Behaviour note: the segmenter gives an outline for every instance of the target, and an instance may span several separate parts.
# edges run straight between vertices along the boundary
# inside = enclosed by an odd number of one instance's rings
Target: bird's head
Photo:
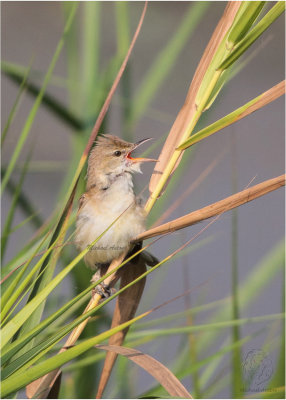
[[[151,139],[144,139],[136,143],[130,143],[112,135],[105,134],[99,137],[89,157],[87,179],[87,190],[93,184],[98,182],[108,176],[112,178],[118,175],[125,173],[141,172],[140,167],[141,163],[146,162],[156,162],[157,160],[146,158],[132,158],[132,152],[144,143]]]

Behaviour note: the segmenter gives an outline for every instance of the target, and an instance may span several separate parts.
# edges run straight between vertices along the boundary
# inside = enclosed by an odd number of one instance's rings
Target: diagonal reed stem
[[[145,206],[146,213],[149,213],[154,205],[161,192],[173,170],[180,157],[183,151],[175,149],[173,154],[162,175],[155,189],[151,194]],[[199,120],[211,94],[217,82],[221,75],[222,71],[216,71],[210,83],[208,88],[204,94],[200,104],[197,109],[194,115],[183,134],[180,144],[184,143],[192,133],[198,121]]]
[[[154,228],[148,230],[137,236],[132,242],[136,242],[154,237],[160,235],[176,231],[195,224],[224,212],[228,211],[253,200],[279,188],[285,185],[285,174],[263,182],[252,187],[237,193],[224,199],[186,215]]]

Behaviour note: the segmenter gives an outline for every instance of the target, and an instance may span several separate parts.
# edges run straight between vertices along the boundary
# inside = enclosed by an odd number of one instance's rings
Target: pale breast
[[[135,204],[134,196],[125,196],[125,201],[120,200],[111,196],[103,202],[99,202],[93,199],[89,199],[80,209],[78,214],[76,226],[76,245],[81,252],[84,249],[103,233],[103,235],[93,246],[85,258],[86,263],[92,268],[96,267],[96,264],[103,263],[109,263],[112,259],[117,258],[120,254],[128,249],[131,240],[140,233],[145,230],[145,216],[142,208]]]

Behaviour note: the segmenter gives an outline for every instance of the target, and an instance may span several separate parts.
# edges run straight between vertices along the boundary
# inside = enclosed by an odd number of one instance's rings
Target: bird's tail
[[[140,260],[145,262],[146,265],[152,267],[159,263],[159,261],[156,257],[146,250],[144,250],[131,260],[130,261],[131,264],[137,264],[140,257]],[[136,243],[132,249],[128,254],[126,258],[129,258],[140,250],[142,249],[142,241],[137,243]]]

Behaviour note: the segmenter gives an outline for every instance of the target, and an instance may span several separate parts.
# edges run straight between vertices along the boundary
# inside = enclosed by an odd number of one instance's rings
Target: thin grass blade
[[[18,201],[22,188],[28,169],[30,161],[31,155],[29,155],[22,169],[19,181],[15,189],[14,195],[12,199],[11,205],[9,210],[7,216],[2,232],[1,239],[1,258],[2,262],[5,255],[6,246],[9,238],[9,233],[11,230],[11,225],[12,225],[15,212],[18,202]]]
[[[49,255],[53,249],[53,245],[49,248],[35,265],[26,277],[25,277],[20,284],[21,279],[28,268],[31,262],[42,246],[45,241],[46,241],[46,237],[45,237],[25,265],[21,269],[20,271],[10,284],[6,291],[4,293],[1,299],[2,306],[1,317],[2,322],[12,306],[16,301],[21,294],[23,292],[45,260]]]
[[[144,336],[155,338],[174,335],[177,334],[187,334],[191,332],[208,331],[208,330],[217,329],[227,328],[235,326],[240,326],[251,323],[259,323],[269,321],[281,320],[285,319],[285,314],[281,313],[265,315],[260,316],[245,318],[237,319],[239,320],[221,321],[212,323],[193,326],[186,326],[171,328],[147,330],[139,331],[130,333],[129,338],[134,340],[140,338]]]
[[[285,324],[282,324],[282,330],[280,339],[279,354],[276,366],[276,369],[273,376],[270,381],[267,388],[270,392],[263,396],[263,398],[285,398],[285,340]],[[285,269],[284,267],[283,272],[282,283],[282,311],[285,315]],[[282,386],[284,390],[281,390],[278,396],[275,388]]]
[[[240,313],[238,291],[239,284],[238,271],[238,213],[238,209],[233,209],[231,217],[232,218],[231,237],[231,256],[232,260],[231,265],[231,287],[232,319],[239,319]],[[237,398],[241,397],[243,384],[242,369],[241,364],[242,366],[241,353],[240,348],[235,348],[232,352],[232,397]],[[237,157],[235,137],[232,136],[231,146],[232,152],[232,191],[237,193],[238,186],[237,179]],[[232,343],[236,343],[240,340],[241,334],[240,327],[235,325],[232,329]]]
[[[74,112],[70,112],[65,105],[52,95],[46,90],[42,97],[41,105],[45,108],[71,128],[74,128],[74,131],[70,131],[76,135],[78,131],[82,130],[85,126],[85,122],[77,116]],[[12,81],[19,85],[20,85],[23,80],[27,70],[23,70],[16,67],[13,64],[2,61],[1,65],[1,69],[4,74]],[[30,80],[28,80],[25,85],[25,90],[31,95],[36,98],[40,95],[41,87],[35,83]]]
[[[83,43],[83,58],[82,56],[83,66],[82,95],[82,110],[86,120],[87,119],[94,116],[97,111],[98,105],[98,93],[96,89],[99,72],[99,48],[100,44],[99,40],[100,36],[101,16],[101,2],[85,2],[83,7],[84,19],[83,36],[84,34]]]
[[[1,147],[3,147],[6,136],[8,132],[8,130],[16,114],[20,101],[21,100],[25,90],[28,77],[30,72],[30,68],[26,70],[26,71],[21,82],[17,96],[9,114],[8,118],[1,135]]]
[[[18,205],[24,213],[30,217],[33,213],[34,216],[32,220],[33,224],[35,228],[39,228],[43,225],[43,221],[41,217],[30,200],[22,190],[19,194]],[[14,183],[12,179],[10,179],[7,184],[7,189],[9,193],[13,195],[15,193],[17,185]],[[1,173],[1,177],[2,179],[6,171],[5,167],[2,167]]]

